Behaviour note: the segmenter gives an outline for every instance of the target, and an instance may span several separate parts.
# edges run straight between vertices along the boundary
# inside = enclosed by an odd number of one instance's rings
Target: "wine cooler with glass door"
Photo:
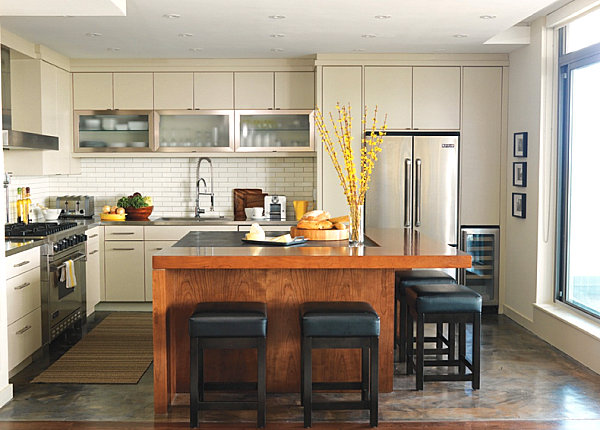
[[[462,226],[461,231],[460,239],[461,250],[472,256],[472,267],[460,270],[460,282],[480,294],[483,300],[483,306],[498,306],[499,270],[499,227],[476,227]]]

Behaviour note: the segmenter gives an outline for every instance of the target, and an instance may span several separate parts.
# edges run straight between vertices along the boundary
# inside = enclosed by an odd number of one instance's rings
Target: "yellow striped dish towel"
[[[60,281],[65,282],[65,288],[74,288],[77,284],[74,267],[74,262],[71,260],[67,260],[63,265],[62,272],[60,277]]]

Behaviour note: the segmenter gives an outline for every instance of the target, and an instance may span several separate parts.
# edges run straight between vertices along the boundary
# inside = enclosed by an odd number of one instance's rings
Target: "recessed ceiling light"
[[[386,19],[390,19],[391,17],[391,15],[377,15],[373,17],[376,19],[382,19],[382,20]]]
[[[94,32],[91,32],[84,34],[88,37],[100,37],[103,35],[100,33]]]
[[[281,38],[285,37],[285,34],[278,33],[276,34],[270,34],[270,37],[273,38]]]
[[[280,53],[278,52],[282,52],[285,50],[281,48],[271,48],[270,51],[273,52]]]
[[[272,15],[267,17],[270,19],[277,20],[284,19],[287,17],[283,15]]]
[[[194,35],[191,33],[180,33],[179,32],[178,37],[184,38],[191,37]]]
[[[113,52],[117,52],[121,50],[120,49],[119,47],[111,47],[107,48],[107,51]]]
[[[357,49],[353,49],[354,52],[362,52],[366,50],[363,48],[359,48]]]
[[[363,38],[367,38],[367,39],[371,38],[375,38],[378,37],[374,34],[362,34],[361,37]]]
[[[195,52],[199,52],[203,51],[203,48],[195,47],[197,48],[189,48],[189,51]]]
[[[163,18],[170,19],[176,19],[181,17],[181,15],[180,14],[172,13],[168,13],[163,15]]]
[[[469,36],[465,34],[454,34],[453,37],[456,38],[466,38]]]
[[[497,17],[494,15],[482,15],[481,14],[480,19],[488,20],[490,19],[494,19]]]

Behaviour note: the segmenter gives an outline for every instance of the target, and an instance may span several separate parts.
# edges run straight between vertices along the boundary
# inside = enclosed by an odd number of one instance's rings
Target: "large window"
[[[600,9],[559,29],[559,149],[560,171],[558,272],[557,299],[600,318],[600,42],[600,33],[596,29],[600,28]],[[584,31],[591,28],[595,31]]]

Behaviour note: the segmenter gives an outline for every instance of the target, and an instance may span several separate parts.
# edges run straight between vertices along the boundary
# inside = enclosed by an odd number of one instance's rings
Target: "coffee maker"
[[[286,197],[279,195],[269,195],[264,197],[264,210],[266,218],[272,220],[279,220],[286,221]]]

